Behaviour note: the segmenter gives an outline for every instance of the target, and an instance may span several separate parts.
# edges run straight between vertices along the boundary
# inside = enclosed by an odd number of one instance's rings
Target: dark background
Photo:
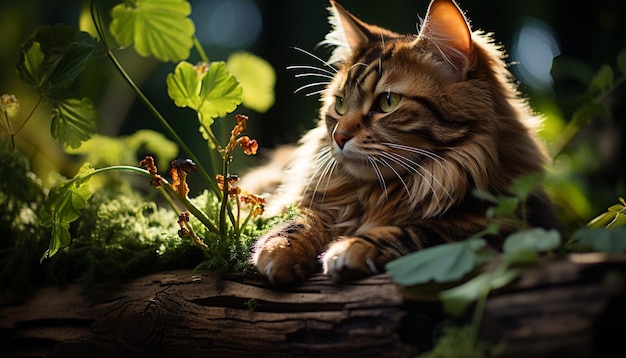
[[[294,141],[308,128],[312,127],[318,111],[318,98],[292,92],[310,80],[294,78],[294,73],[285,69],[288,65],[302,64],[321,65],[314,59],[292,48],[299,47],[326,59],[330,51],[316,46],[328,31],[326,0],[291,1],[247,0],[191,0],[198,36],[211,60],[225,60],[234,50],[248,50],[268,60],[276,70],[276,103],[267,113],[258,114],[242,108],[236,112],[250,114],[251,137],[258,139],[264,151],[279,144]],[[460,0],[459,4],[470,20],[473,28],[495,33],[496,41],[513,53],[520,30],[528,23],[544,23],[559,49],[551,70],[551,83],[541,88],[523,80],[520,87],[534,108],[546,115],[548,123],[568,120],[577,107],[592,75],[604,64],[615,66],[615,59],[621,49],[626,49],[626,3],[622,0],[602,0],[585,2],[533,0],[506,1],[490,0]],[[565,199],[568,219],[577,224],[586,221],[625,195],[624,174],[624,89],[622,84],[606,101],[613,115],[595,119],[579,134],[556,163],[561,182],[573,184],[579,190]],[[20,46],[42,26],[63,22],[76,27],[89,23],[87,1],[22,0],[3,3],[0,12],[0,92],[17,94],[24,111],[30,110],[37,96],[19,80],[15,68]],[[101,111],[100,132],[111,136],[129,134],[140,128],[162,129],[119,78],[106,58],[93,60],[78,85],[80,92],[93,98]],[[173,63],[161,64],[152,59],[140,58],[130,49],[117,54],[131,75],[197,154],[206,151],[206,143],[200,139],[192,113],[175,108],[165,91],[165,76],[175,67]],[[17,143],[32,159],[33,169],[42,177],[55,170],[71,177],[81,158],[67,157],[49,137],[49,112],[40,109]],[[343,0],[342,5],[365,21],[402,33],[415,33],[418,16],[425,16],[428,1],[389,0],[379,1]],[[235,169],[243,172],[250,159],[236,160]],[[104,0],[99,2],[102,9],[110,9],[117,1]],[[214,16],[221,5],[221,13],[229,16]],[[219,37],[226,37],[226,43],[219,43]],[[200,60],[193,54],[189,62]],[[223,33],[235,34],[229,40]],[[555,136],[546,135],[548,143]]]

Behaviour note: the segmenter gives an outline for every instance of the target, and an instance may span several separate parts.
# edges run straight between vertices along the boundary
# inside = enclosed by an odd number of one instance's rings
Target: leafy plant
[[[50,244],[42,259],[50,258],[72,241],[71,225],[80,218],[81,212],[93,194],[90,183],[92,177],[117,171],[130,172],[148,177],[164,198],[179,215],[180,236],[189,237],[209,255],[215,253],[208,241],[218,241],[222,246],[237,247],[249,230],[245,228],[263,209],[263,199],[235,187],[235,177],[230,171],[233,150],[240,145],[248,156],[255,154],[258,147],[256,141],[242,134],[246,127],[248,116],[238,115],[230,137],[223,146],[211,127],[216,119],[225,117],[243,103],[258,111],[265,111],[272,105],[275,76],[272,68],[263,60],[249,53],[240,52],[232,55],[227,62],[209,60],[194,34],[195,26],[190,18],[191,6],[187,0],[140,0],[123,2],[112,8],[110,34],[105,30],[97,0],[91,0],[91,12],[97,35],[97,39],[85,32],[78,32],[66,25],[43,28],[22,47],[17,67],[21,79],[36,88],[40,94],[39,101],[14,131],[13,124],[19,110],[19,102],[13,95],[2,95],[2,122],[15,147],[14,139],[44,99],[51,102],[51,135],[71,153],[85,155],[87,161],[73,178],[55,185],[38,211],[41,224],[51,229]],[[88,60],[104,54],[176,144],[152,132],[143,130],[124,138],[109,138],[97,134],[97,112],[92,99],[69,96],[68,88],[85,69]],[[212,174],[200,164],[196,156],[125,70],[116,56],[116,49],[110,45],[111,37],[121,48],[132,46],[140,56],[152,56],[163,62],[178,62],[166,80],[167,92],[176,106],[193,110],[196,114],[200,131],[208,144],[208,150],[217,152],[221,162],[219,175]],[[200,209],[188,196],[187,175],[196,171],[202,176],[219,205]],[[148,157],[141,162],[144,168],[116,164],[130,160],[128,153],[137,152],[142,146],[159,155],[160,165],[172,161],[171,183],[159,174],[154,159]],[[186,61],[194,49],[202,61],[195,65]],[[190,159],[172,160],[176,150],[180,148]],[[203,226],[195,229],[189,223],[190,212]],[[109,165],[95,170],[92,164]],[[98,149],[104,146],[112,150],[105,153]],[[241,76],[237,79],[229,70]],[[185,211],[180,212],[179,206],[185,207]]]

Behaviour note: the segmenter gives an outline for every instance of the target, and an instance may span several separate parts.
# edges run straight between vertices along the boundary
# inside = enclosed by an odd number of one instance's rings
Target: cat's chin
[[[353,177],[358,180],[365,181],[378,181],[379,179],[374,169],[369,165],[364,162],[356,161],[345,161],[345,160],[339,163],[346,172]]]

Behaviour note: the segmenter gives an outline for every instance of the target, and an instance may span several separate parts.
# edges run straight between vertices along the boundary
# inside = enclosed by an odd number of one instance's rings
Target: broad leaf
[[[114,7],[112,11],[112,19],[110,30],[114,38],[121,46],[126,47],[134,44],[135,51],[142,56],[153,56],[162,61],[179,61],[188,58],[193,44],[193,38],[195,27],[192,20],[188,17],[191,12],[190,3],[184,0],[137,0],[125,2]]]
[[[18,73],[25,82],[38,87],[45,92],[67,87],[80,75],[89,59],[93,54],[98,46],[98,42],[86,32],[78,32],[65,24],[59,24],[52,27],[45,27],[40,30],[22,46],[17,66]]]
[[[227,65],[228,70],[234,75],[241,84],[243,88],[243,104],[247,107],[261,113],[266,112],[273,105],[275,100],[274,87],[276,79],[276,75],[271,65],[266,61],[259,57],[247,52],[238,52],[233,54],[228,58]]]
[[[506,253],[513,253],[517,251],[528,251],[543,252],[556,249],[560,246],[561,240],[559,232],[555,230],[547,230],[540,228],[535,228],[527,230],[519,231],[512,234],[504,241],[503,250]]]
[[[43,255],[42,260],[51,257],[60,249],[68,245],[71,240],[69,229],[69,224],[80,217],[80,212],[92,194],[89,188],[88,182],[94,170],[89,164],[84,164],[74,178],[59,184],[51,189],[45,204],[39,209],[39,218],[41,226],[52,227],[52,234],[48,250]]]
[[[600,229],[581,229],[575,232],[573,236],[577,239],[576,245],[579,246],[588,247],[595,251],[611,253],[622,253],[626,251],[626,227],[618,227],[611,229],[602,228]]]
[[[387,271],[391,274],[395,282],[400,285],[407,286],[411,286],[424,283],[431,281],[442,283],[458,280],[475,268],[477,261],[477,251],[483,248],[486,244],[483,239],[469,239],[469,240],[441,245],[422,250],[399,258],[390,262],[386,266]]]
[[[515,179],[514,180],[509,189],[518,199],[525,200],[531,194],[541,181],[542,177],[541,175],[523,175],[525,176],[520,176]]]
[[[44,54],[41,49],[41,46],[39,42],[33,41],[28,48],[22,48],[20,52],[20,57],[17,65],[18,73],[23,81],[31,85],[39,87],[43,83],[45,76],[44,67]]]
[[[201,123],[208,127],[212,124],[213,118],[222,117],[236,109],[242,100],[242,88],[238,81],[227,70],[224,62],[214,62],[209,65],[201,64],[194,66],[187,62],[181,62],[176,66],[175,71],[167,76],[167,81],[168,94],[177,106],[192,108],[198,112]]]
[[[68,46],[65,53],[56,66],[49,78],[50,85],[52,90],[59,88],[63,88],[67,87],[81,74],[85,67],[87,62],[95,50],[95,46],[91,44],[77,43],[73,43]]]
[[[76,148],[84,141],[90,138],[97,130],[97,121],[98,113],[92,101],[87,98],[79,99],[69,98],[54,104],[52,111],[51,134],[56,140],[65,146]]]
[[[444,311],[449,314],[455,316],[460,316],[464,314],[468,307],[480,297],[487,294],[491,290],[503,287],[519,277],[520,271],[510,269],[504,271],[484,272],[468,281],[460,285],[441,292],[439,296],[441,300]]]
[[[626,225],[626,201],[620,197],[619,199],[622,204],[615,204],[608,208],[607,212],[601,214],[590,221],[587,225],[590,228],[599,228],[603,227],[612,228],[624,226]]]
[[[201,106],[198,111],[205,117],[218,118],[223,117],[228,113],[233,112],[243,99],[243,91],[242,87],[235,77],[228,73],[225,62],[213,62],[206,73],[203,78],[199,95],[202,102]]]

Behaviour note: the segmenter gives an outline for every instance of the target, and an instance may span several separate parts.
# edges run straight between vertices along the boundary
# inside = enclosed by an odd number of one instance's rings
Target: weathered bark
[[[411,356],[428,347],[436,325],[442,318],[437,304],[430,302],[407,302],[386,274],[350,283],[334,284],[320,274],[301,284],[279,289],[269,287],[259,280],[238,276],[224,278],[185,271],[175,271],[146,276],[117,287],[92,288],[86,295],[83,287],[74,284],[64,288],[42,288],[27,303],[0,307],[0,356],[117,357],[165,357],[317,356],[400,357]],[[483,317],[482,336],[491,341],[507,341],[505,356],[595,356],[622,347],[626,334],[626,256],[610,258],[585,255],[528,268],[515,286],[496,294],[488,300]]]

